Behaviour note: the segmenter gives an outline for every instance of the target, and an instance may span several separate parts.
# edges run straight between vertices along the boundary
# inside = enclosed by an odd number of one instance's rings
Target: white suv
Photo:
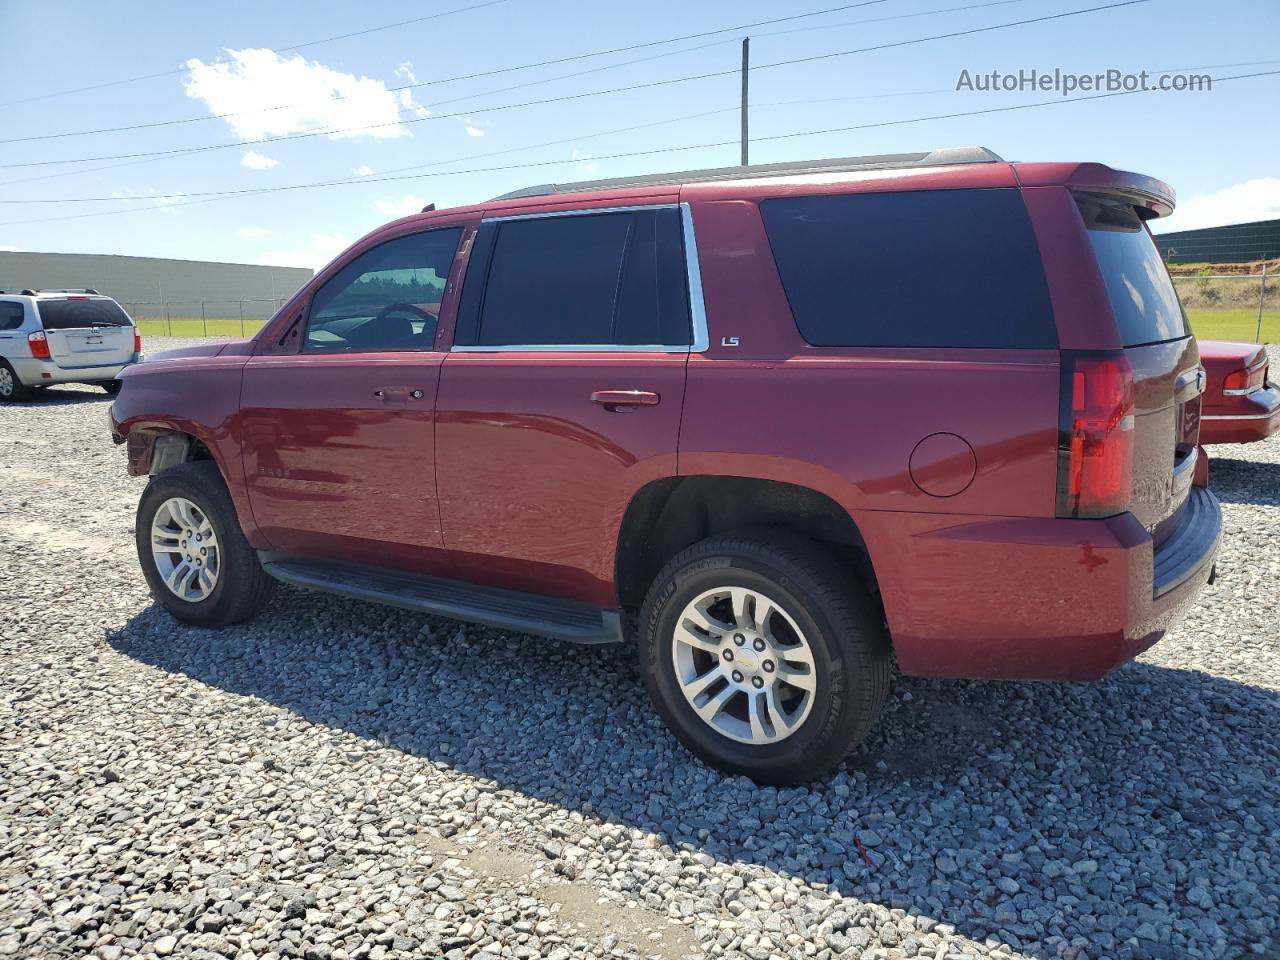
[[[118,374],[126,366],[140,359],[142,343],[132,320],[116,301],[92,289],[35,291],[27,289],[15,294],[0,290],[0,401],[20,401],[27,398],[32,390],[60,383],[96,383],[112,394],[119,388]]]

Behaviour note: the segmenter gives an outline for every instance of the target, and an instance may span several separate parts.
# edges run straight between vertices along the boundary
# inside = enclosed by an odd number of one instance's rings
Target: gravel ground
[[[1094,686],[898,681],[882,726],[833,778],[805,789],[765,789],[706,770],[681,749],[654,718],[627,648],[580,648],[287,589],[256,622],[214,632],[184,628],[149,603],[132,548],[132,515],[144,481],[129,478],[105,431],[106,396],[94,388],[66,387],[21,407],[0,407],[0,712],[0,955],[35,957],[418,958],[738,957],[757,958],[1251,958],[1280,956],[1280,589],[1280,441],[1216,450],[1211,474],[1227,515],[1219,579],[1184,623],[1141,659]]]

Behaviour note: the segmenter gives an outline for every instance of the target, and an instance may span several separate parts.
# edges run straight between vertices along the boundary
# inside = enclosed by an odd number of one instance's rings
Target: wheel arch
[[[825,493],[801,485],[753,477],[702,475],[664,478],[650,482],[634,494],[625,511],[617,539],[615,561],[615,584],[620,604],[624,609],[638,609],[651,582],[668,560],[682,550],[708,537],[753,529],[781,527],[822,544],[851,566],[868,589],[878,598],[876,575],[865,539],[849,512]]]
[[[155,421],[131,423],[125,436],[129,475],[147,477],[178,463],[200,460],[214,461],[226,481],[225,467],[214,454],[212,445],[201,436],[202,432],[185,424],[179,425]]]

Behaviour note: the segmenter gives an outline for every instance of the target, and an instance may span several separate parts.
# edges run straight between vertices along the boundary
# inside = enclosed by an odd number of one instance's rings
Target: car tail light
[[[33,358],[46,360],[51,359],[51,355],[46,334],[42,331],[36,331],[29,334],[28,341],[31,354]]]
[[[142,344],[140,334],[135,330],[133,341],[133,353],[138,356],[142,351]]]
[[[1223,383],[1223,394],[1227,396],[1245,395],[1263,387],[1267,379],[1268,365],[1264,362],[1252,368],[1234,371],[1225,377]]]
[[[1065,517],[1104,517],[1119,513],[1128,508],[1132,495],[1134,428],[1133,370],[1122,352],[1078,353],[1063,351],[1059,450],[1058,515]]]

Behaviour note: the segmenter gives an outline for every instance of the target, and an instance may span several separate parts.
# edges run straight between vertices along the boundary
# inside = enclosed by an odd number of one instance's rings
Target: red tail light
[[[1134,426],[1133,374],[1124,353],[1077,353],[1062,351],[1063,374],[1060,419],[1058,498],[1058,515],[1065,517],[1105,517],[1127,509],[1132,497]]]
[[[1267,379],[1268,365],[1265,361],[1251,368],[1234,371],[1225,377],[1223,383],[1223,394],[1230,396],[1247,394],[1263,387]]]
[[[140,334],[135,330],[133,341],[133,352],[135,355],[140,355],[142,351],[142,344]]]
[[[31,354],[33,358],[46,360],[51,359],[51,356],[46,334],[42,331],[36,331],[29,334],[28,341]]]

